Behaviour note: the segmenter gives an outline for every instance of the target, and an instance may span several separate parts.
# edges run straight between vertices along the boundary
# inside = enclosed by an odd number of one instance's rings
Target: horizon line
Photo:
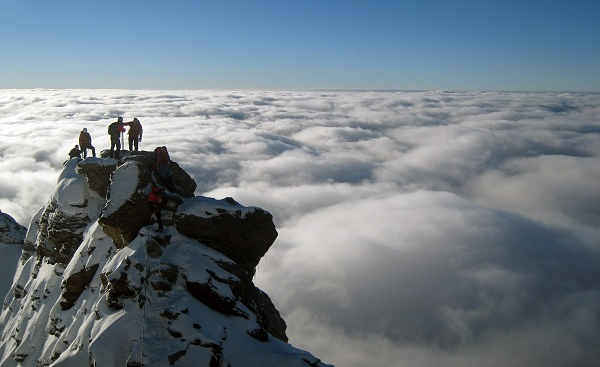
[[[230,91],[251,91],[258,92],[262,91],[283,92],[297,91],[302,92],[308,91],[317,92],[401,92],[409,93],[426,92],[459,93],[473,92],[484,93],[524,93],[522,94],[547,93],[558,94],[562,93],[585,94],[600,94],[600,90],[595,91],[573,90],[521,90],[499,89],[445,89],[441,88],[423,89],[367,88],[117,88],[88,88],[84,87],[62,88],[37,87],[35,88],[0,88],[0,91],[38,91],[67,90],[90,90],[109,91],[113,90],[130,91],[215,91],[223,92]]]

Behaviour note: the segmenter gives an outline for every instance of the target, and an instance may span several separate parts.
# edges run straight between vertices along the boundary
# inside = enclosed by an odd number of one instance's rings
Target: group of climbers
[[[152,167],[153,171],[150,193],[148,197],[152,212],[156,217],[159,232],[163,232],[163,225],[161,215],[161,209],[165,204],[167,196],[164,189],[159,182],[167,188],[171,193],[176,193],[176,188],[173,182],[173,173],[170,168],[171,161],[167,148],[163,146],[155,148]],[[111,141],[110,153],[109,157],[119,159],[121,150],[121,135],[126,132],[125,126],[129,126],[128,135],[129,152],[138,151],[139,144],[142,140],[143,130],[142,125],[137,117],[128,122],[123,122],[123,117],[118,117],[117,121],[111,123],[108,127],[108,131]],[[96,158],[96,152],[92,142],[92,137],[84,127],[79,136],[79,145],[76,145],[69,153],[69,158],[81,158],[82,154],[85,159],[89,148],[92,152],[92,156]]]
[[[120,159],[121,143],[121,134],[126,132],[125,126],[129,126],[128,136],[129,150],[138,152],[139,144],[142,140],[143,130],[142,125],[138,119],[136,118],[128,122],[123,122],[123,117],[118,117],[117,121],[110,124],[108,128],[108,132],[111,140],[110,157]],[[89,148],[92,152],[93,157],[96,157],[95,149],[93,145],[91,136],[85,127],[79,134],[79,145],[76,145],[69,153],[69,158],[81,158],[83,153],[83,158],[87,158],[87,151]]]
[[[110,135],[111,139],[110,157],[119,159],[121,147],[121,141],[120,141],[122,133],[126,132],[125,126],[129,126],[128,137],[129,152],[138,151],[138,144],[142,141],[143,129],[140,121],[136,118],[129,122],[123,122],[123,118],[119,117],[117,121],[110,124],[108,128],[108,134]]]

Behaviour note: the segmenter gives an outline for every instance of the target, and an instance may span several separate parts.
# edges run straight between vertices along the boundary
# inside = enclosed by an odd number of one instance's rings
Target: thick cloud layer
[[[83,126],[91,132],[97,150],[108,148],[107,124],[122,115],[126,121],[138,116],[144,127],[143,150],[166,144],[174,160],[194,176],[199,185],[196,193],[218,197],[232,196],[243,204],[262,206],[274,215],[280,236],[259,266],[255,282],[270,295],[288,323],[288,333],[293,344],[340,366],[521,365],[558,366],[600,363],[600,161],[600,94],[548,94],[412,92],[259,92],[59,90],[5,91],[0,93],[0,209],[25,224],[50,195],[61,166]]]

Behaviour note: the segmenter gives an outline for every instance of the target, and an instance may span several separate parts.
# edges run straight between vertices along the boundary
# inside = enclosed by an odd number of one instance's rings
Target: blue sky
[[[600,91],[600,1],[511,1],[449,1],[426,0],[418,1],[343,1],[339,0],[239,1],[68,1],[0,0],[2,11],[0,15],[0,88],[135,88],[162,89],[296,89],[313,88],[495,90],[540,91]]]

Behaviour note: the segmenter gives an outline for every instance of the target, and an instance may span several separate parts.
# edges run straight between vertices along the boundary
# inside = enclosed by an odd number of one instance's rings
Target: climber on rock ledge
[[[152,182],[152,186],[148,201],[150,202],[152,211],[156,216],[157,221],[158,225],[158,232],[163,232],[163,227],[161,215],[161,208],[163,204],[164,199],[164,195],[163,191],[160,186],[159,186]]]

